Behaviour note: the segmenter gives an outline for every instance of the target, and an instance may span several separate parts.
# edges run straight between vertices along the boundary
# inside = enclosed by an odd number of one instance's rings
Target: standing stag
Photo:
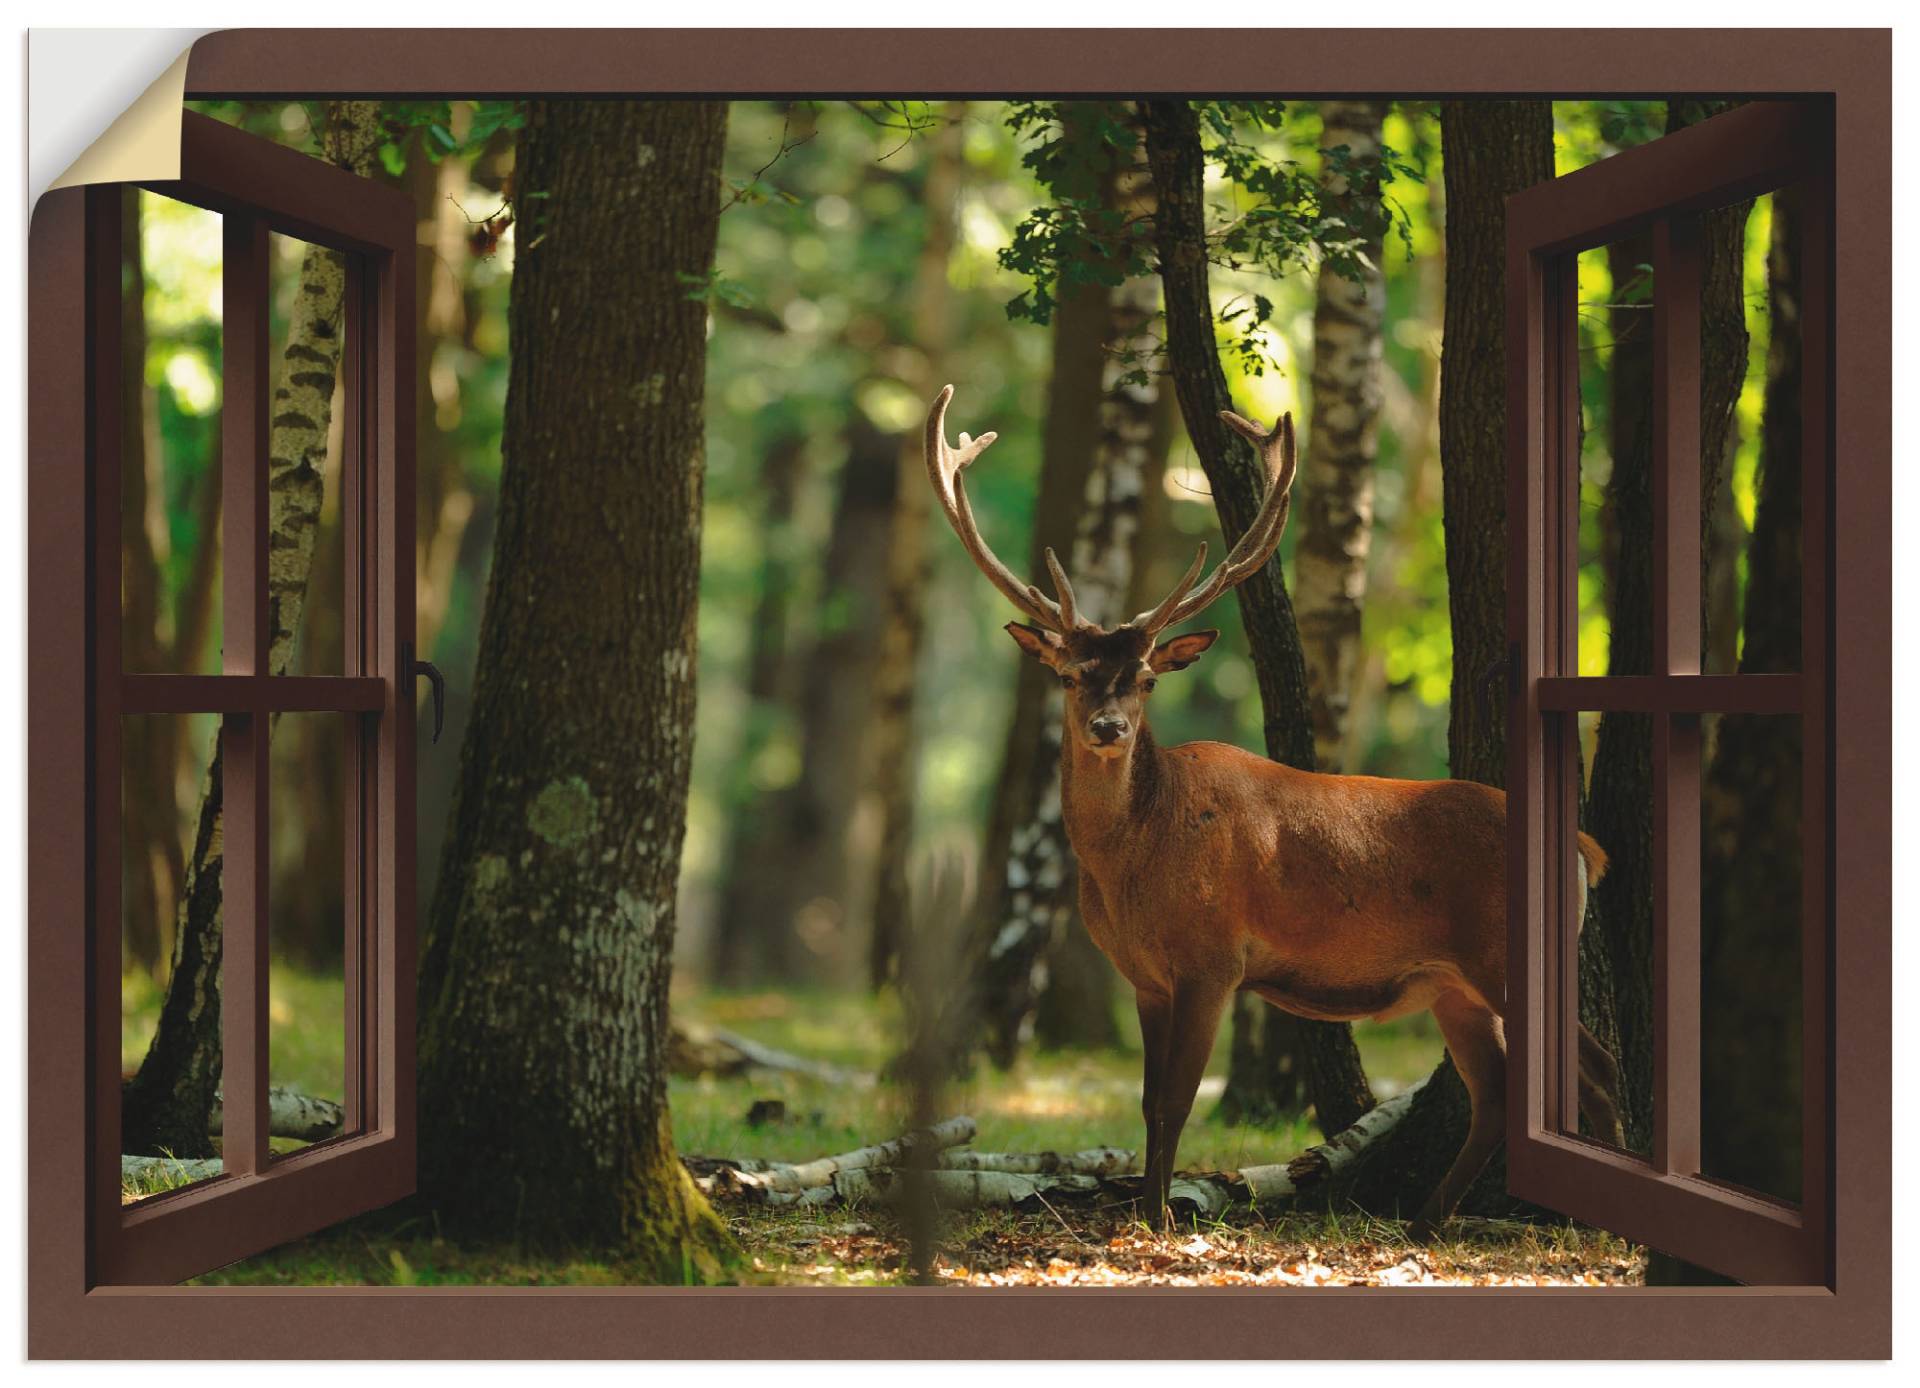
[[[1147,725],[1146,705],[1159,675],[1193,665],[1219,636],[1211,629],[1157,639],[1257,571],[1275,551],[1286,523],[1296,458],[1290,415],[1270,433],[1228,411],[1221,417],[1259,449],[1269,483],[1259,514],[1226,559],[1201,583],[1207,545],[1162,603],[1109,631],[1079,616],[1066,574],[1051,549],[1045,555],[1057,599],[1015,578],[981,536],[960,474],[997,436],[945,438],[951,385],[934,400],[926,424],[926,459],[939,504],[978,568],[1033,624],[1007,624],[1017,644],[1057,674],[1066,692],[1061,781],[1065,825],[1079,864],[1081,913],[1091,937],[1135,988],[1145,1053],[1143,1098],[1149,1209],[1164,1227],[1177,1148],[1224,1012],[1236,990],[1249,990],[1289,1013],[1321,1020],[1388,1019],[1431,1009],[1472,1099],[1470,1129],[1453,1165],[1421,1210],[1411,1233],[1425,1239],[1447,1217],[1502,1137],[1505,1118],[1505,795],[1500,790],[1464,781],[1423,782],[1305,772],[1215,741],[1160,748]],[[1580,1028],[1579,1104],[1595,1132],[1620,1143],[1616,1065],[1585,1027]],[[1599,844],[1581,833],[1581,903],[1607,863]]]

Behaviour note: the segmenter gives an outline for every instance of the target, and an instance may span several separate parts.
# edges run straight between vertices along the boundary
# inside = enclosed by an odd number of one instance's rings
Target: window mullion
[[[248,712],[227,714],[222,725],[224,847],[222,869],[223,913],[222,1011],[223,1161],[228,1174],[261,1174],[270,1160],[268,1113],[268,736],[272,715],[258,706]],[[224,217],[223,304],[225,335],[223,362],[223,669],[227,675],[262,676],[268,674],[267,495],[269,432],[268,327],[269,245],[267,224],[262,218],[231,212]]]
[[[1700,431],[1701,236],[1697,216],[1678,214],[1660,219],[1653,228],[1653,487],[1653,656],[1655,676],[1697,676],[1702,668],[1702,573]],[[1699,855],[1701,726],[1697,715],[1662,712],[1652,719],[1654,1044],[1654,1164],[1664,1173],[1692,1175],[1700,1169],[1700,1014],[1701,940]]]

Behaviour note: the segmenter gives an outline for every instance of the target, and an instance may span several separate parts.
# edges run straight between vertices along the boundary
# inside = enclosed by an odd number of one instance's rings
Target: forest
[[[1500,787],[1506,775],[1505,197],[1711,117],[1737,103],[1678,94],[1669,100],[194,102],[201,112],[405,192],[419,223],[414,385],[418,647],[447,677],[443,733],[421,685],[417,828],[420,1193],[411,1200],[208,1275],[230,1283],[723,1282],[997,1285],[1629,1284],[1709,1275],[1509,1196],[1496,1150],[1432,1242],[1408,1234],[1471,1129],[1458,1034],[1421,1008],[1389,1021],[1308,1020],[1244,989],[1206,1016],[1191,1118],[1152,1171],[1141,1081],[1155,1015],[1089,932],[1070,831],[1076,691],[1001,629],[1058,599],[1107,629],[1177,593],[1199,543],[1215,561],[1272,531],[1264,491],[1290,427],[1278,547],[1205,611],[1219,639],[1150,678],[1153,744],[1225,743],[1302,772]],[[1800,669],[1799,198],[1791,187],[1701,217],[1701,614],[1707,674]],[[1799,720],[1727,713],[1701,719],[1703,1174],[1783,1202],[1800,1195]],[[216,715],[129,717],[122,766],[124,1201],[158,1200],[219,1170],[221,836]],[[128,671],[221,670],[222,231],[218,214],[129,189],[123,271],[129,431],[122,485],[122,613]],[[272,732],[270,1067],[276,1152],[340,1135],[346,1105],[347,727],[342,715],[284,714]],[[1652,673],[1654,251],[1642,235],[1579,255],[1578,672]],[[349,579],[340,489],[342,257],[278,234],[272,243],[270,537],[273,672],[338,674]],[[1618,1129],[1587,1134],[1644,1155],[1653,1141],[1652,724],[1644,714],[1578,714],[1580,827],[1605,850],[1578,947],[1579,1020],[1614,1064]],[[1017,585],[997,593],[929,475],[928,410],[951,384],[943,435],[964,459],[965,516]],[[1227,409],[1259,426],[1257,446],[1220,420]]]

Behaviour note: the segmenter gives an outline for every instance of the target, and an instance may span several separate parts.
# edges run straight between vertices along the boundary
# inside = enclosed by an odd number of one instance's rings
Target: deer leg
[[[1440,1026],[1449,1053],[1468,1090],[1472,1108],[1468,1134],[1451,1168],[1427,1201],[1408,1232],[1418,1242],[1430,1241],[1440,1224],[1446,1220],[1504,1136],[1506,1052],[1502,1022],[1497,1015],[1456,991],[1437,999],[1432,1010]]]
[[[1614,1058],[1583,1024],[1578,1029],[1580,1108],[1595,1136],[1624,1149],[1625,1139],[1619,1109],[1619,1070]]]
[[[1173,994],[1165,1063],[1158,1094],[1159,1177],[1152,1194],[1152,1211],[1160,1229],[1172,1227],[1167,1198],[1175,1166],[1180,1138],[1212,1050],[1223,1014],[1234,992],[1234,985],[1209,982],[1177,984]]]
[[[1163,1147],[1160,1116],[1160,1106],[1170,1030],[1171,1000],[1166,996],[1137,991],[1136,1005],[1141,1027],[1144,1058],[1142,1113],[1146,1134],[1144,1208],[1147,1219],[1158,1220],[1163,1189],[1162,1156]]]

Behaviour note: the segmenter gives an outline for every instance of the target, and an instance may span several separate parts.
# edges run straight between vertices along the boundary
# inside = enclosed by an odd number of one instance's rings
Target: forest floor
[[[1408,1243],[1401,1223],[1348,1214],[1239,1215],[1162,1234],[1148,1230],[1129,1205],[1097,1210],[980,1211],[944,1217],[931,1281],[952,1285],[1627,1285],[1643,1280],[1645,1251],[1596,1230],[1501,1221],[1455,1220],[1446,1242],[1420,1249]],[[428,1215],[377,1212],[199,1278],[201,1284],[323,1285],[621,1285],[634,1279],[618,1257],[533,1253],[517,1247],[460,1245],[439,1236]],[[909,1125],[906,1089],[890,1083],[832,1084],[799,1075],[757,1072],[750,1076],[674,1079],[670,1092],[679,1151],[696,1156],[799,1160],[845,1151],[896,1135]],[[939,1095],[938,1112],[973,1117],[980,1151],[1066,1151],[1140,1143],[1138,1034],[1127,1008],[1119,1050],[1030,1053],[1007,1073],[985,1066]],[[905,1236],[895,1215],[880,1209],[772,1210],[728,1201],[722,1207],[743,1249],[742,1281],[794,1285],[897,1285],[911,1280]],[[866,1076],[879,1072],[897,1051],[902,1024],[896,1003],[859,994],[810,992],[690,993],[674,998],[679,1015]],[[338,1091],[337,1017],[325,984],[276,971],[275,1081],[330,1095]],[[1215,1171],[1284,1160],[1321,1138],[1306,1118],[1270,1127],[1228,1124],[1213,1118],[1228,1052],[1224,1032],[1180,1152],[1184,1171]],[[1442,1050],[1431,1020],[1355,1028],[1364,1062],[1380,1098],[1390,1097],[1428,1074]],[[757,1104],[763,1115],[778,1104],[775,1121],[748,1121]]]

